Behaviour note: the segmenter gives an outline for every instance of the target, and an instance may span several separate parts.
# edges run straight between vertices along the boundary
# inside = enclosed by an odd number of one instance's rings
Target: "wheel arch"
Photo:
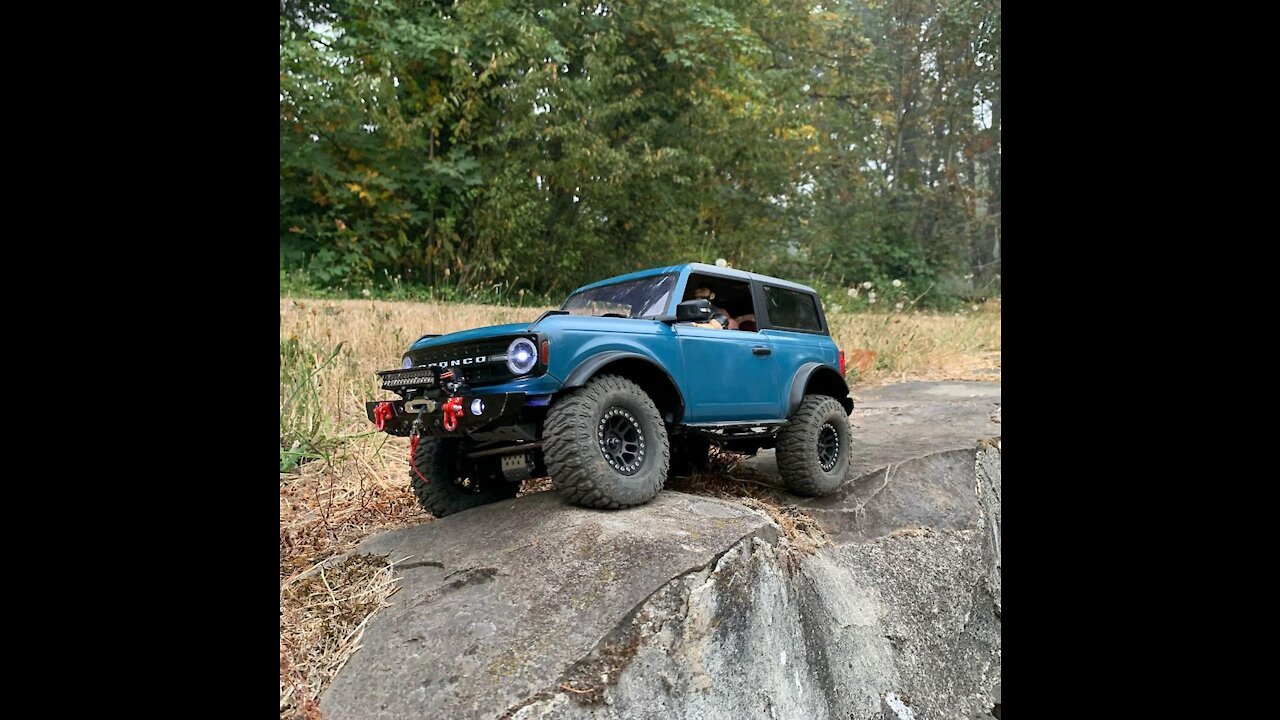
[[[638,353],[622,351],[605,351],[587,358],[570,373],[562,386],[562,392],[583,386],[593,377],[603,374],[616,374],[627,378],[638,384],[652,399],[664,421],[670,424],[676,424],[682,421],[685,410],[684,398],[677,384],[667,371],[651,359]]]
[[[811,362],[801,366],[793,378],[788,398],[787,417],[791,417],[799,407],[805,395],[811,394],[826,395],[834,398],[841,403],[847,414],[852,414],[853,404],[847,383],[837,370],[823,363]]]

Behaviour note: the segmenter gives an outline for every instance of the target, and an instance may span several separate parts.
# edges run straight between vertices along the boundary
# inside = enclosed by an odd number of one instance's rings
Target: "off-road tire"
[[[852,446],[851,433],[847,413],[837,399],[823,395],[806,395],[797,410],[778,434],[776,446],[776,458],[780,476],[788,490],[798,495],[819,496],[833,492],[848,479]],[[833,436],[836,444],[834,459],[831,452]],[[824,456],[829,467],[824,469]]]
[[[561,397],[551,408],[545,421],[543,435],[545,463],[554,486],[570,503],[591,508],[618,509],[643,504],[653,499],[664,486],[670,463],[670,451],[666,429],[656,405],[639,385],[621,376],[603,375]],[[621,417],[637,432],[636,465],[631,475],[614,468],[606,458],[606,441],[602,429]]]
[[[514,497],[520,489],[520,483],[508,482],[492,469],[472,467],[464,470],[465,445],[463,439],[423,436],[420,440],[412,459],[414,467],[410,467],[410,477],[413,491],[420,505],[439,519],[475,507]],[[458,483],[465,471],[470,481],[478,483],[478,492],[470,491]]]

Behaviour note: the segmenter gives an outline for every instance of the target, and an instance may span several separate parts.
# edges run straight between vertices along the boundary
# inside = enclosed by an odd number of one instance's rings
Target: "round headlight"
[[[527,338],[518,338],[509,345],[507,353],[507,365],[512,374],[522,375],[531,371],[536,364],[538,359],[536,345]]]
[[[408,369],[414,367],[414,361],[408,356],[404,356],[402,363],[402,369]]]

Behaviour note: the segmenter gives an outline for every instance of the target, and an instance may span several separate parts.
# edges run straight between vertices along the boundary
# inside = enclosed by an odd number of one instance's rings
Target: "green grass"
[[[321,391],[321,373],[336,361],[342,351],[343,343],[339,342],[332,350],[324,350],[315,343],[292,336],[280,340],[280,472],[291,471],[307,460],[328,459],[329,455],[345,439],[335,433],[328,409],[324,404]]]

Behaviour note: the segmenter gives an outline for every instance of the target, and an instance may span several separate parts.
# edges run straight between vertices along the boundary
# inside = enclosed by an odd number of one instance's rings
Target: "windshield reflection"
[[[666,274],[602,286],[576,293],[567,299],[561,309],[576,315],[607,316],[630,318],[648,318],[660,316],[665,312],[671,298],[677,278],[676,274]]]

